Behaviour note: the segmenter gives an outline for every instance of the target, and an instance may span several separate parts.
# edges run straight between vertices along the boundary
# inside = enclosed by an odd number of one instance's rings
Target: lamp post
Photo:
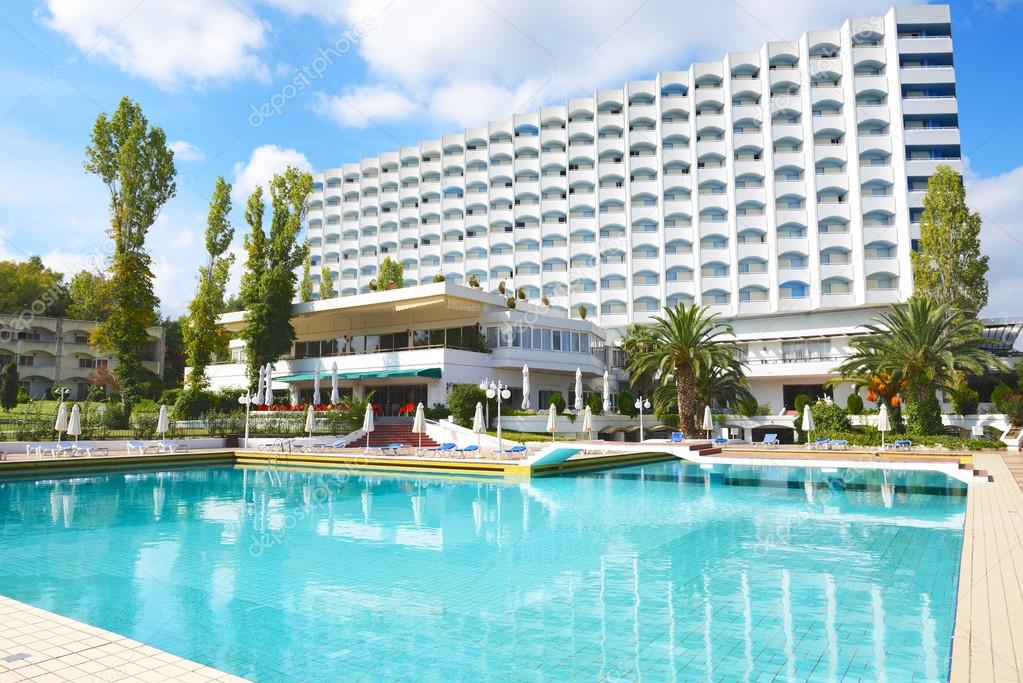
[[[479,385],[480,389],[486,392],[488,391],[490,384],[489,378],[484,378]],[[487,427],[489,427],[489,401],[485,401],[485,418]]]
[[[244,448],[248,449],[249,431],[249,423],[250,409],[256,398],[252,396],[247,392],[239,397],[238,400],[239,404],[244,405],[245,409]]]
[[[640,426],[640,442],[644,441],[644,427],[643,425],[644,409],[650,410],[651,406],[650,401],[641,396],[635,401],[634,406],[639,410]]]
[[[498,450],[502,450],[501,421],[501,411],[502,401],[511,398],[511,393],[507,385],[503,384],[500,380],[495,383],[491,382],[486,390],[486,395],[488,399],[497,399],[497,429],[496,429],[498,444]]]

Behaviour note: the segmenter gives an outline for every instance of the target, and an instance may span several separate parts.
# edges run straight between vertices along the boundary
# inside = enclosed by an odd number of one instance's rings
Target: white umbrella
[[[552,442],[554,439],[554,435],[557,431],[557,411],[555,405],[551,404],[549,408],[549,413],[546,431],[552,434]]]
[[[805,404],[802,419],[802,430],[807,433],[807,442],[809,442],[809,435],[815,428],[815,426],[810,405]]]
[[[61,439],[61,433],[67,431],[68,427],[68,413],[66,405],[62,400],[59,407],[54,427],[54,430],[58,432],[58,443]]]
[[[167,406],[165,405],[161,405],[158,418],[158,422],[156,428],[156,433],[162,436],[166,434],[169,430],[169,424]]]
[[[592,411],[589,405],[586,405],[583,412],[582,431],[591,437],[593,431],[592,416]]]
[[[82,432],[80,409],[76,403],[71,410],[70,417],[67,429],[67,435],[75,437],[76,444]]]
[[[882,403],[879,412],[877,428],[882,437],[882,451],[885,446],[885,433],[892,429],[888,408],[886,403]]]
[[[259,369],[259,376],[257,384],[257,392],[253,403],[258,406],[262,406],[266,404],[265,397],[265,369],[262,365]]]
[[[272,386],[272,378],[273,368],[271,363],[266,363],[265,380],[265,405],[270,406],[274,406],[274,400]]]
[[[709,432],[712,432],[714,428],[712,413],[711,409],[708,404],[705,408],[702,425],[702,430]]]
[[[314,385],[313,398],[312,403],[315,405],[321,405],[321,400],[320,383],[321,383],[319,370],[317,368],[314,378]]]
[[[160,521],[162,517],[162,511],[164,506],[166,494],[164,489],[162,483],[153,489],[153,503],[154,517],[156,521]]]
[[[582,374],[581,369],[577,366],[575,377],[575,399],[574,406],[575,410],[580,411],[583,409],[584,403],[583,397]]]
[[[419,451],[422,451],[422,434],[426,432],[426,422],[424,405],[421,401],[417,406],[413,423],[412,432],[419,435]]]
[[[523,385],[522,392],[522,397],[521,410],[529,410],[530,404],[529,396],[530,392],[529,369],[527,364],[524,364],[522,370]]]
[[[367,404],[362,430],[366,433],[366,451],[368,452],[369,447],[370,433],[374,431],[374,417],[372,404]]]
[[[485,431],[485,425],[482,402],[477,402],[471,430],[478,435],[478,445],[481,439],[480,435]]]
[[[330,405],[337,405],[339,402],[338,373],[336,361],[332,363],[331,380],[331,387]]]
[[[307,411],[305,425],[305,430],[311,438],[315,428],[316,422],[315,413],[315,409],[313,405],[309,405]]]
[[[606,369],[603,375],[602,396],[602,406],[603,412],[608,413],[611,409],[609,378],[609,374]]]

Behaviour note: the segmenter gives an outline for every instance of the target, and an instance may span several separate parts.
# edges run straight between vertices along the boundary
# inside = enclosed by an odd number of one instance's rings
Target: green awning
[[[389,378],[412,377],[441,378],[442,374],[441,368],[427,368],[423,369],[403,369],[357,372],[338,372],[338,381]],[[314,381],[316,373],[310,372],[277,377],[273,377],[273,381],[286,382]],[[331,371],[321,371],[320,376],[321,380],[330,380],[332,375]]]

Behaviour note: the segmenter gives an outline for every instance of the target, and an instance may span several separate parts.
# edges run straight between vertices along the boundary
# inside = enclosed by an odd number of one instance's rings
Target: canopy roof
[[[432,368],[382,370],[378,371],[352,372],[338,372],[338,380],[353,380],[387,378],[404,377],[421,377],[438,378],[442,377],[441,368],[436,367]],[[273,377],[273,381],[282,382],[313,381],[317,372],[308,372],[277,377]],[[321,379],[330,379],[333,371],[325,370],[319,373]]]

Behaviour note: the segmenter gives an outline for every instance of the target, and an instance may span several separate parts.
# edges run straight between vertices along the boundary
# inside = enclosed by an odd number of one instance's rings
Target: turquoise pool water
[[[0,481],[0,593],[120,633],[188,658],[257,680],[474,681],[926,681],[947,679],[965,504],[962,485],[935,474],[829,473],[744,466],[709,471],[672,462],[520,483],[423,477],[229,469],[192,469],[39,481]]]

